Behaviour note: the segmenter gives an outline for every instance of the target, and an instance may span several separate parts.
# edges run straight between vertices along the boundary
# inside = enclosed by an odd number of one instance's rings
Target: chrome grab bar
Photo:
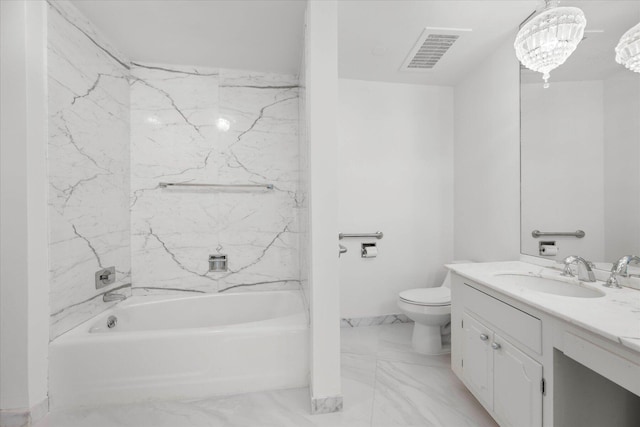
[[[374,233],[339,233],[339,240],[343,239],[344,238],[373,238],[382,239],[383,237],[383,233],[379,231],[378,231]]]
[[[578,230],[574,232],[544,232],[537,230],[533,230],[531,234],[535,238],[543,237],[545,236],[572,237],[581,238],[585,237],[586,233],[582,230]]]
[[[160,188],[175,187],[203,187],[222,188],[226,187],[231,188],[265,188],[271,190],[274,188],[274,185],[269,183],[267,184],[218,184],[196,183],[177,183],[161,182],[158,184]]]

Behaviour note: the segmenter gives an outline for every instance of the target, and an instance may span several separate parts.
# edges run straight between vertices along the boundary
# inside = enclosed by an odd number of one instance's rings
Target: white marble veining
[[[308,136],[308,129],[306,97],[305,76],[305,56],[303,53],[302,63],[300,69],[299,84],[300,82],[298,108],[298,148],[299,152],[298,161],[299,165],[298,170],[298,187],[297,191],[298,219],[299,273],[301,288],[305,297],[305,303],[309,308],[310,294],[310,285],[309,281],[310,271],[310,221],[309,200],[308,196],[309,192],[310,170],[309,154],[310,148],[310,142]]]
[[[304,388],[255,393],[193,401],[171,402],[153,402],[130,405],[106,406],[53,412],[35,427],[147,427],[262,426],[285,427],[317,426],[322,427],[399,426],[488,426],[495,427],[493,420],[451,372],[449,358],[442,356],[425,356],[414,353],[411,359],[411,324],[391,324],[378,326],[342,329],[342,389],[344,400],[343,411],[312,416],[309,404],[309,390]]]
[[[99,297],[103,292],[116,288],[128,286],[131,280],[128,195],[129,191],[129,97],[128,66],[124,57],[105,41],[92,26],[68,1],[49,2],[48,13],[48,84],[49,133],[48,154],[49,192],[49,216],[51,339],[109,307]],[[96,291],[93,275],[97,270],[115,265],[117,272],[115,285]]]
[[[385,324],[398,323],[408,323],[412,321],[404,314],[391,314],[389,315],[375,316],[371,317],[353,318],[341,318],[341,328],[351,327],[355,327],[372,326]]]
[[[294,76],[216,69],[133,63],[131,88],[132,180],[131,198],[133,279],[135,292],[179,291],[212,292],[299,288],[297,220],[298,142],[298,95],[297,80]],[[157,186],[160,181],[229,184],[274,184],[274,190],[223,190],[171,188],[162,189]],[[208,255],[218,253],[227,254],[229,271],[221,273],[208,273]]]
[[[343,410],[343,396],[334,396],[332,397],[328,397],[311,399],[311,414],[325,414],[339,412]]]
[[[615,342],[637,351],[639,350],[635,340],[640,340],[640,291],[628,288],[616,289],[604,287],[600,281],[588,285],[596,287],[605,293],[604,297],[596,298],[578,298],[562,296],[528,290],[513,286],[505,285],[503,281],[496,282],[493,278],[496,273],[505,272],[513,272],[528,273],[535,275],[543,274],[547,277],[560,277],[560,271],[519,261],[482,263],[474,264],[453,264],[446,267],[459,274],[535,308]],[[575,285],[580,285],[576,278]]]

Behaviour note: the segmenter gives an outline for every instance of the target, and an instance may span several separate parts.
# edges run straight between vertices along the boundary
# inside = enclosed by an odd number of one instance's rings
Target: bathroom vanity
[[[640,290],[626,288],[614,289],[603,287],[601,281],[586,284],[574,278],[564,278],[557,270],[519,261],[476,264],[448,265],[452,272],[452,370],[501,426],[640,426]]]

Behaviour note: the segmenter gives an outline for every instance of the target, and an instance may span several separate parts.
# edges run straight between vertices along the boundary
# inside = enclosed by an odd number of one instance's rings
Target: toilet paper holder
[[[362,243],[361,246],[361,257],[364,258],[373,258],[377,257],[377,244],[375,243]]]
[[[544,256],[555,256],[559,253],[559,248],[556,241],[540,241],[539,244],[539,255]]]

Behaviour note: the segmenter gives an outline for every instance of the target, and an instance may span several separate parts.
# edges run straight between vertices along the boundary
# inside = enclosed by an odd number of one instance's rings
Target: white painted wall
[[[0,38],[0,90],[2,94],[0,116],[0,231],[2,236],[0,250],[0,383],[0,423],[10,420],[8,410],[14,410],[21,416],[28,417],[26,411],[46,400],[47,391],[48,317],[48,255],[47,248],[46,103],[46,2],[18,0],[9,2],[0,2],[1,31]]]
[[[604,80],[604,138],[605,142],[604,159],[604,228],[605,242],[604,261],[612,262],[626,254],[640,254],[640,81],[640,75],[624,70]]]
[[[455,87],[454,108],[455,137],[454,154],[455,173],[454,178],[454,258],[459,259],[468,259],[476,261],[517,260],[520,252],[519,225],[520,215],[519,164],[519,65],[513,50],[513,35],[510,35],[501,46],[483,63],[471,70],[469,75]]]
[[[550,231],[573,231],[580,229],[586,231],[586,237],[579,239],[572,237],[553,237],[559,248],[558,256],[548,258],[560,260],[569,255],[576,254],[595,261],[604,261],[604,182],[603,159],[604,149],[603,118],[603,81],[583,81],[579,82],[555,82],[545,89],[541,83],[524,84],[521,89],[522,103],[522,147],[522,228],[521,232],[522,254],[539,255],[538,243],[541,239],[532,237],[531,233],[534,229]]]
[[[339,225],[342,233],[383,231],[384,239],[345,239],[340,242],[349,249],[340,259],[341,318],[376,316],[399,312],[396,302],[398,292],[409,288],[440,286],[445,273],[443,265],[453,258],[453,88],[341,79],[339,85],[339,159],[338,163]],[[362,242],[377,242],[379,254],[377,258],[367,259],[360,256]]]
[[[337,107],[338,99],[337,42],[337,1],[307,1],[305,37],[305,70],[306,118],[309,143],[309,201],[311,253],[310,258],[311,376],[311,395],[313,399],[339,396],[341,392],[340,369],[340,336],[338,259],[337,180]]]

